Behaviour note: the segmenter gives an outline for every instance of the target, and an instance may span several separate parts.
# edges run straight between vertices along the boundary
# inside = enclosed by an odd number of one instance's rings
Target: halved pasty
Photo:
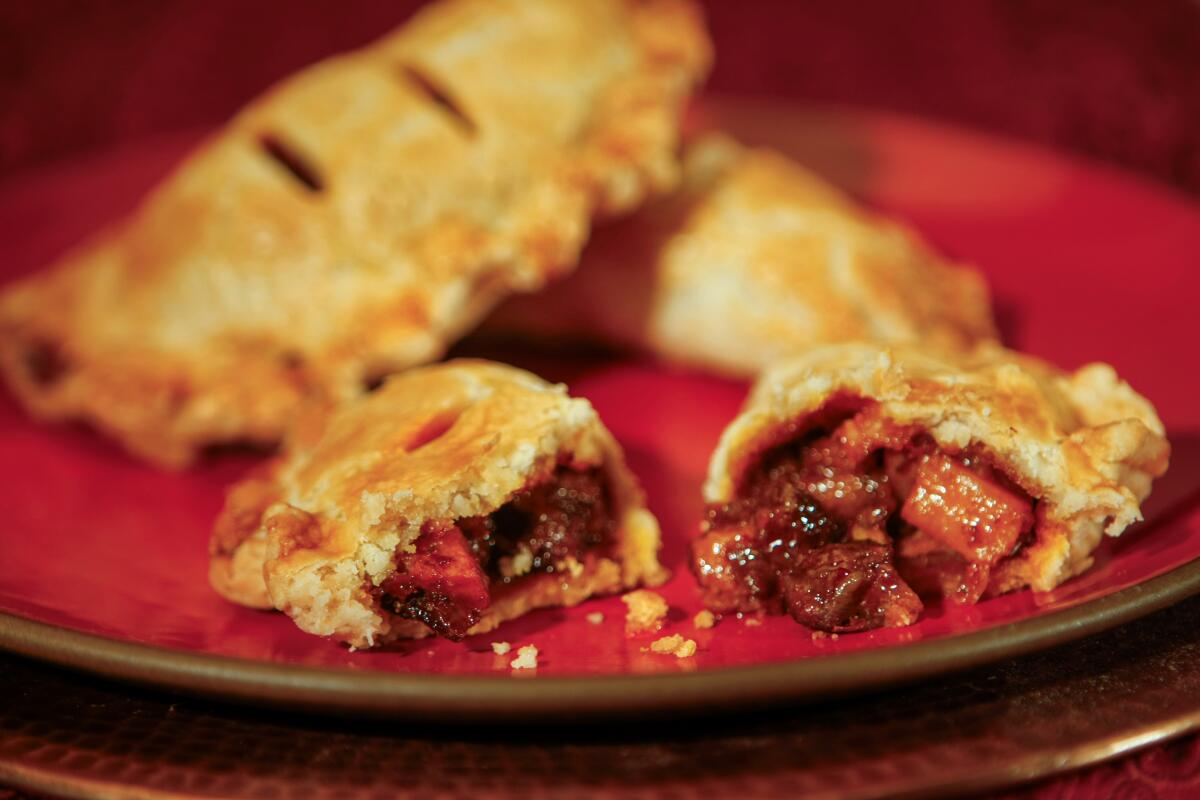
[[[819,344],[845,341],[918,342],[948,349],[962,349],[996,336],[986,283],[976,271],[941,259],[915,233],[894,222],[864,210],[834,186],[786,157],[768,150],[742,148],[724,137],[711,135],[694,143],[685,155],[683,188],[633,217],[597,229],[575,274],[537,294],[511,298],[488,322],[493,330],[526,334],[552,334],[591,338],[649,351],[663,358],[734,376],[753,376],[773,362]]]
[[[434,633],[453,639],[485,631],[537,607],[574,605],[591,596],[663,581],[667,575],[658,563],[659,530],[617,445],[586,400],[568,398],[564,387],[551,385],[527,372],[494,363],[466,360],[415,369],[389,379],[376,392],[334,409],[314,409],[300,414],[281,458],[232,489],[212,539],[211,583],[235,603],[272,606],[285,612],[304,630],[362,647]]]
[[[41,419],[82,419],[120,440],[130,451],[162,465],[183,466],[205,445],[233,440],[274,443],[299,399],[315,392],[346,398],[382,374],[435,359],[509,291],[528,291],[573,267],[594,216],[624,212],[676,184],[678,120],[686,97],[707,69],[710,48],[697,10],[686,0],[444,0],[423,10],[403,28],[364,49],[311,66],[258,98],[195,152],[149,195],[132,217],[0,296],[0,367],[24,404]]]
[[[1027,586],[1044,592],[1086,569],[1103,533],[1115,537],[1140,517],[1139,503],[1168,466],[1169,447],[1155,410],[1104,364],[1092,364],[1070,373],[992,345],[959,356],[935,356],[911,347],[850,344],[819,348],[767,371],[755,388],[742,413],[725,432],[712,458],[703,494],[709,507],[701,536],[693,543],[693,567],[712,611],[787,613],[811,629],[849,631],[913,623],[931,596],[961,603]]]

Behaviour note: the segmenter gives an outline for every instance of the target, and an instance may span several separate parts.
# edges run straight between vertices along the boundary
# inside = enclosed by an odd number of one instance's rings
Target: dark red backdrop
[[[794,97],[812,101],[864,104],[933,115],[1069,147],[1147,171],[1192,191],[1200,191],[1200,45],[1200,6],[1190,0],[954,0],[862,0],[852,3],[793,0],[706,0],[719,58],[710,86],[715,90]],[[0,4],[0,174],[77,150],[149,133],[216,122],[273,80],[322,55],[363,43],[407,17],[420,2],[399,0],[8,0]]]
[[[1127,166],[1200,194],[1200,4],[1187,0],[1120,2],[1116,0],[866,0],[856,3],[706,0],[719,57],[710,87],[716,91],[781,96],[812,102],[869,105],[937,117],[1037,140]],[[155,133],[216,123],[273,80],[318,57],[365,42],[406,18],[419,3],[406,0],[8,0],[0,4],[0,176],[77,152]],[[1200,745],[1189,739],[1025,791],[1041,797],[1146,796],[1190,797],[1200,793]]]

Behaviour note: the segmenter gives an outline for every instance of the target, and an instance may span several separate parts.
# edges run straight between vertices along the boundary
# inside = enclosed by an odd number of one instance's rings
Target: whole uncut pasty
[[[772,363],[816,345],[852,340],[922,343],[946,349],[962,349],[996,336],[986,284],[975,270],[943,260],[910,229],[865,210],[835,187],[798,164],[773,151],[745,148],[714,134],[693,143],[685,155],[683,187],[638,214],[596,230],[576,273],[538,293],[511,298],[487,323],[493,331],[539,336],[554,335],[601,341],[648,351],[665,359],[733,376],[753,376]]]
[[[148,196],[131,217],[0,296],[0,368],[24,405],[41,419],[80,419],[118,439],[132,452],[162,465],[183,466],[204,446],[228,441],[275,442],[300,398],[317,392],[344,399],[384,374],[435,359],[505,294],[539,288],[546,280],[572,268],[594,217],[625,212],[676,183],[675,153],[681,107],[707,68],[710,50],[699,15],[686,0],[444,0],[421,11],[403,28],[366,48],[313,65],[260,96],[192,154]]]

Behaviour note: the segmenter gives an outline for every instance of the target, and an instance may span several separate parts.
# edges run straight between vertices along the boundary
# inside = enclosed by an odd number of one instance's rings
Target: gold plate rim
[[[673,674],[515,678],[511,676],[452,676],[351,670],[282,664],[171,649],[101,637],[0,612],[0,648],[29,657],[131,683],[255,705],[358,715],[482,722],[548,722],[565,719],[619,717],[655,714],[703,713],[779,702],[821,699],[882,688],[1014,657],[1093,635],[1167,607],[1200,592],[1200,557],[1164,574],[1073,607],[977,631],[927,641],[810,659]]]

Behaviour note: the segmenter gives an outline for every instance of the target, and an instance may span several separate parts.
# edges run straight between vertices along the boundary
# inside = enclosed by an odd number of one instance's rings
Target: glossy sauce
[[[872,404],[834,425],[831,433],[814,432],[768,450],[745,475],[734,501],[709,508],[701,537],[693,543],[693,565],[706,605],[716,612],[786,613],[812,629],[836,632],[908,625],[916,621],[923,609],[922,596],[974,603],[987,587],[990,568],[1016,551],[1033,525],[1032,501],[975,457],[944,453],[917,427],[900,425],[883,417]]]
[[[459,519],[455,524],[426,522],[416,543],[416,552],[396,554],[396,571],[382,582],[376,591],[382,609],[403,618],[419,620],[437,634],[453,640],[461,639],[482,615],[490,603],[490,590],[494,584],[512,584],[525,575],[551,573],[581,561],[588,552],[610,542],[614,525],[607,488],[600,468],[578,471],[560,466],[551,481],[523,489],[491,515]]]

